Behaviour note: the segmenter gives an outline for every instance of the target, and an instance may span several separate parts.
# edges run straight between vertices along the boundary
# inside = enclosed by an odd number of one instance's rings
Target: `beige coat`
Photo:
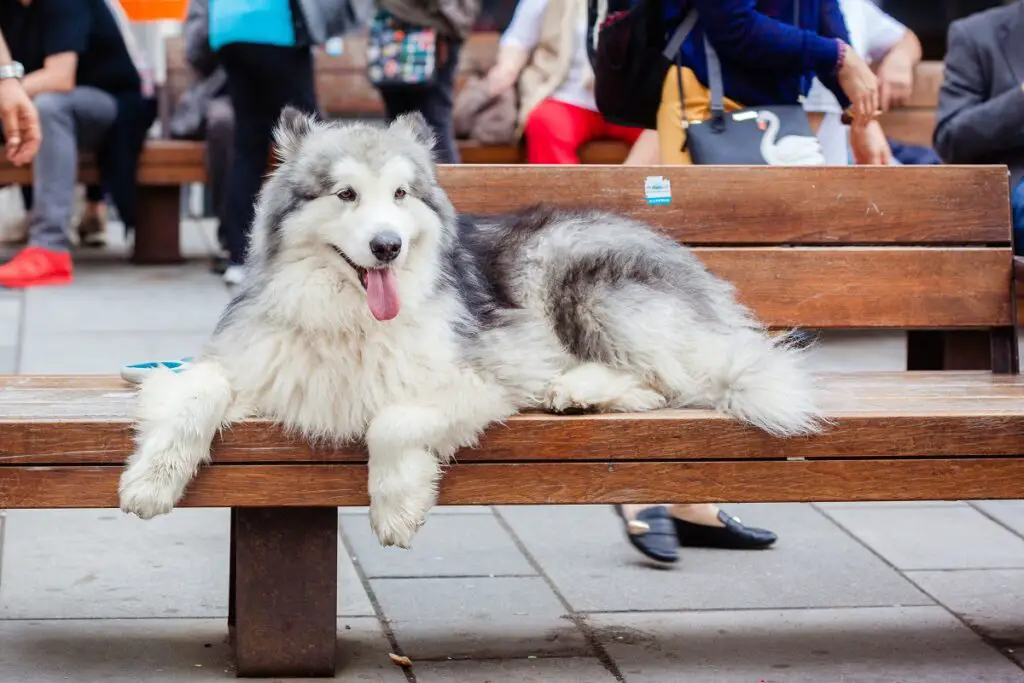
[[[520,130],[533,109],[556,91],[568,75],[576,46],[577,22],[586,21],[587,9],[586,0],[549,0],[543,19],[540,40],[530,57],[529,62],[520,75],[518,84],[520,100],[519,117]],[[594,83],[588,60],[586,78],[589,83]]]

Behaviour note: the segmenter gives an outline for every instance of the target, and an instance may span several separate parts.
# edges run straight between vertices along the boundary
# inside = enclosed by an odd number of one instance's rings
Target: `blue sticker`
[[[669,179],[661,176],[650,176],[645,179],[644,191],[646,200],[649,205],[667,205],[671,203],[671,187]]]

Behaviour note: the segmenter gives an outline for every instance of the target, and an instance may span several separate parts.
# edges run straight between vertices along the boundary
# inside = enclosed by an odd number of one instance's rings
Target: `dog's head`
[[[261,193],[251,245],[255,277],[269,278],[288,272],[287,279],[294,279],[298,273],[326,281],[330,289],[354,291],[364,298],[374,318],[383,321],[397,317],[405,299],[410,303],[429,289],[432,280],[437,277],[438,251],[453,236],[454,210],[437,181],[432,155],[434,137],[421,114],[404,115],[386,128],[362,124],[324,123],[290,108],[284,111],[275,132],[275,144],[280,163]]]

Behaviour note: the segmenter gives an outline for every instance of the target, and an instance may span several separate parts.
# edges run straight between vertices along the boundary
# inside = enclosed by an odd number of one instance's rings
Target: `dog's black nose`
[[[395,233],[390,231],[386,231],[377,234],[373,237],[370,243],[370,249],[374,256],[383,262],[389,262],[395,259],[399,255],[402,245],[401,237]]]

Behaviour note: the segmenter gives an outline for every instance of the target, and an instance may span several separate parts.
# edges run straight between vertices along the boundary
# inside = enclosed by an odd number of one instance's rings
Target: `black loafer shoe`
[[[745,526],[741,521],[720,510],[718,516],[724,527],[709,526],[672,518],[679,544],[688,547],[702,547],[740,550],[745,549],[761,549],[769,547],[777,541],[777,535],[769,530]]]
[[[646,557],[660,563],[675,563],[678,559],[678,541],[672,519],[668,509],[663,506],[656,506],[645,509],[638,514],[636,520],[627,520],[622,510],[622,506],[615,506],[616,511],[623,520],[629,542]]]

